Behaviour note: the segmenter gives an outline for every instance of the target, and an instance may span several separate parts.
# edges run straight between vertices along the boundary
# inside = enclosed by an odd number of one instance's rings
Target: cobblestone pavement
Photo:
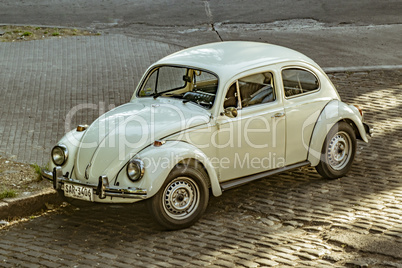
[[[0,101],[0,154],[22,162],[35,163],[45,165],[49,159],[49,152],[54,145],[64,134],[66,130],[70,130],[78,124],[90,123],[114,105],[119,105],[128,101],[131,97],[138,82],[146,68],[152,63],[164,56],[182,48],[163,43],[118,35],[107,35],[105,36],[83,36],[14,43],[0,43]],[[71,125],[66,127],[66,115],[70,112],[72,116]]]
[[[212,198],[208,209],[203,218],[191,228],[172,232],[163,231],[152,221],[142,202],[131,206],[103,206],[99,205],[81,206],[72,205],[53,213],[0,230],[0,266],[56,267],[60,266],[81,267],[105,266],[112,267],[176,267],[180,266],[239,267],[286,267],[290,266],[335,267],[402,267],[402,182],[401,178],[402,102],[402,70],[394,71],[376,71],[356,73],[339,73],[331,75],[343,99],[350,103],[359,103],[366,112],[366,120],[375,127],[376,133],[369,144],[359,143],[355,162],[349,176],[336,180],[324,180],[311,167],[267,178],[224,193],[220,198]]]

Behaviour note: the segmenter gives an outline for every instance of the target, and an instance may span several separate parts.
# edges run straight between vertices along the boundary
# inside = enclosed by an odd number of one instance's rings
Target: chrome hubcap
[[[340,170],[344,168],[348,163],[350,159],[352,147],[351,149],[351,140],[348,134],[344,132],[337,132],[332,138],[329,143],[327,152],[327,156],[328,164],[335,170]]]
[[[183,219],[189,217],[195,211],[198,206],[199,202],[199,189],[197,185],[191,178],[185,177],[178,177],[169,183],[166,187],[164,191],[163,200],[163,206],[165,211],[171,218],[178,219]]]

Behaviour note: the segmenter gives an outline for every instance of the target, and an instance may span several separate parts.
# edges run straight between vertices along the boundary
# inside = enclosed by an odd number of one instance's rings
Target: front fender
[[[64,173],[69,172],[71,175],[72,169],[73,171],[74,162],[79,145],[84,132],[80,131],[80,132],[75,129],[73,129],[62,137],[58,143],[59,144],[63,144],[67,147],[69,156],[65,164],[61,167],[63,172]],[[53,170],[55,166],[50,156],[49,166],[49,170]]]
[[[165,180],[173,168],[181,161],[187,159],[195,159],[202,163],[207,171],[211,185],[213,195],[218,196],[222,194],[222,191],[218,179],[216,171],[212,163],[204,153],[196,147],[188,143],[180,141],[167,141],[166,143],[158,147],[151,145],[136,155],[144,162],[145,170],[144,176],[142,179],[142,187],[147,188],[148,197],[151,197],[157,193],[163,184]]]
[[[337,100],[333,100],[326,105],[322,111],[318,119],[314,128],[310,143],[308,155],[308,162],[310,160],[311,166],[315,166],[319,164],[321,156],[322,147],[325,139],[328,133],[333,126],[338,122],[344,120],[349,120],[353,122],[359,132],[360,136],[363,141],[368,142],[368,138],[363,124],[362,119],[358,111],[345,103],[341,101]]]

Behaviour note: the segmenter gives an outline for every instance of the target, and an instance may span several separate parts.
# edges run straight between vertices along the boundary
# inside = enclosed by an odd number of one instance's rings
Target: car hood
[[[211,116],[208,111],[192,103],[184,103],[180,100],[163,98],[161,97],[156,99],[150,98],[143,98],[135,99],[104,114],[94,121],[85,132],[80,143],[75,160],[75,170],[77,178],[84,178],[86,173],[89,180],[98,180],[99,176],[106,175],[111,179],[116,176],[120,169],[137,153],[158,139],[162,139],[186,129],[208,123]]]

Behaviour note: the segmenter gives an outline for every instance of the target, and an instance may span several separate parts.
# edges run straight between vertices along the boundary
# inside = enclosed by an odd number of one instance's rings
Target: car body
[[[251,181],[304,166],[314,166],[323,177],[337,178],[345,175],[351,167],[356,149],[356,138],[367,142],[372,129],[363,122],[363,114],[359,107],[342,102],[335,88],[323,70],[309,57],[290,49],[265,43],[233,41],[207,44],[179,51],[162,59],[150,66],[143,76],[130,101],[102,115],[89,126],[80,126],[65,135],[52,150],[51,172],[43,170],[43,176],[53,181],[54,189],[63,190],[67,197],[106,203],[132,203],[146,198],[156,220],[168,229],[176,229],[188,227],[198,220],[207,207],[210,189],[214,196],[220,196],[223,191]]]

